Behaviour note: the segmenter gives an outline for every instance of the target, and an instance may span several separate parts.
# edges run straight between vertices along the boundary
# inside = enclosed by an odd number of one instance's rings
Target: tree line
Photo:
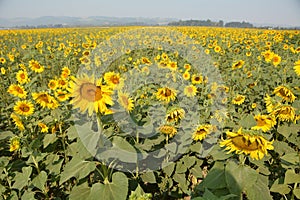
[[[253,24],[252,24],[248,22],[230,22],[223,24],[225,23],[221,20],[220,20],[217,22],[212,21],[208,19],[209,20],[194,20],[190,19],[192,20],[180,20],[176,22],[171,22],[167,24],[170,26],[204,26],[221,27],[231,27],[248,28],[252,28],[254,27]]]

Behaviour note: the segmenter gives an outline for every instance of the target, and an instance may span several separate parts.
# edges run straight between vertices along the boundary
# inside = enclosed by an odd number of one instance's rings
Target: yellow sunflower
[[[184,80],[189,80],[190,78],[190,74],[188,70],[186,70],[183,74],[182,76]]]
[[[6,63],[6,59],[2,57],[0,57],[0,61],[2,64]]]
[[[245,101],[245,96],[243,95],[237,95],[232,101],[233,104],[240,105]]]
[[[1,74],[4,75],[5,75],[6,71],[4,67],[1,67]]]
[[[27,71],[23,70],[19,70],[16,74],[16,78],[19,83],[22,84],[28,83],[30,80],[28,77],[28,75]]]
[[[184,90],[184,95],[186,95],[188,97],[194,97],[197,93],[197,87],[193,85],[189,85],[185,87]]]
[[[174,107],[172,108],[167,111],[166,120],[168,123],[177,122],[181,119],[185,117],[185,113],[184,109],[178,107]]]
[[[10,85],[8,89],[8,93],[9,93],[17,97],[22,98],[26,98],[27,94],[27,93],[24,88],[23,86],[13,84],[11,85]]]
[[[47,133],[48,131],[48,126],[45,124],[41,122],[39,122],[38,125],[41,129],[42,134],[43,133]]]
[[[191,65],[190,64],[186,64],[185,63],[184,68],[186,71],[190,71],[191,69]]]
[[[274,53],[269,50],[268,51],[262,52],[262,54],[264,57],[266,62],[271,62],[273,58],[274,54]]]
[[[237,154],[239,154],[243,153],[250,156],[253,159],[259,160],[263,158],[264,156],[268,154],[267,150],[272,150],[274,149],[273,144],[272,146],[273,141],[269,142],[271,141],[266,140],[263,136],[251,134],[251,133],[242,132],[242,128],[240,128],[237,133],[228,131],[227,130],[226,135],[227,139],[220,142],[220,146],[222,147],[226,146],[225,150],[229,150],[228,154],[229,153],[234,152]]]
[[[44,108],[54,109],[58,107],[59,105],[59,104],[55,98],[50,95],[46,92],[39,92],[37,93],[32,93],[32,96],[35,101],[41,106]]]
[[[44,70],[44,66],[42,66],[39,62],[32,59],[32,60],[29,61],[29,66],[34,72],[38,73],[42,73]]]
[[[177,62],[169,62],[167,66],[168,68],[169,69],[173,71],[176,71],[177,69]]]
[[[203,76],[199,74],[194,74],[193,73],[192,77],[191,81],[192,79],[192,84],[201,84],[203,81]]]
[[[168,125],[163,125],[159,127],[159,131],[164,134],[170,136],[168,137],[173,137],[177,132],[177,130],[174,126]]]
[[[14,111],[18,114],[27,116],[32,115],[34,111],[34,107],[32,103],[29,101],[23,100],[25,101],[18,101],[14,107]]]
[[[264,99],[266,106],[267,112],[270,113],[276,108],[281,105],[280,103],[276,102],[271,98],[273,97],[271,97],[267,94],[265,98]]]
[[[55,93],[55,97],[61,102],[68,100],[69,98],[70,97],[68,92],[60,89],[58,89]]]
[[[112,89],[121,88],[117,86],[122,86],[122,80],[119,73],[112,72],[108,72],[104,74],[104,80],[108,86],[112,88]]]
[[[96,81],[94,77],[89,77],[86,75],[81,76],[83,77],[78,77],[75,81],[75,82],[71,84],[71,88],[69,90],[73,98],[71,102],[74,106],[74,108],[79,108],[82,113],[86,112],[87,111],[90,116],[92,115],[93,111],[102,113],[104,113],[108,111],[107,105],[112,105],[114,104],[111,96],[113,92],[109,86],[103,85],[102,84],[102,80],[100,79]]]
[[[48,86],[51,90],[56,90],[58,86],[58,81],[53,79],[49,81]]]
[[[148,58],[144,57],[143,58],[142,56],[141,61],[143,64],[151,65],[152,63]]]
[[[245,62],[242,60],[240,60],[238,61],[234,63],[233,62],[232,68],[233,70],[237,69],[242,68]]]
[[[281,106],[280,106],[271,112],[271,115],[275,116],[277,118],[281,121],[293,121],[296,115],[295,114],[295,109],[291,106],[287,105],[283,105]]]
[[[177,98],[176,97],[177,94],[175,89],[167,87],[162,87],[164,88],[159,88],[157,92],[156,93],[156,98],[159,100],[164,101],[168,103],[171,101],[173,101]]]
[[[273,127],[276,125],[276,120],[274,116],[268,115],[256,115],[255,117],[254,115],[255,122],[256,120],[257,125],[251,128],[253,130],[260,130],[260,129],[264,132],[268,131]]]
[[[128,112],[132,111],[134,106],[134,100],[131,98],[130,98],[128,93],[124,93],[120,91],[118,93],[118,101],[123,108]]]
[[[279,86],[275,88],[273,92],[273,93],[287,101],[291,102],[295,102],[294,101],[296,98],[291,90],[284,86]]]
[[[20,143],[20,138],[16,136],[14,138],[13,136],[10,140],[10,145],[9,143],[10,148],[9,150],[10,152],[17,151],[19,150],[21,146]]]
[[[15,127],[16,125],[20,131],[24,131],[25,129],[25,128],[21,120],[16,114],[12,113],[10,117],[12,118],[14,123],[15,123]]]
[[[193,133],[192,137],[194,141],[200,141],[204,139],[210,132],[211,134],[212,129],[212,125],[208,124],[204,124],[206,125],[199,125],[195,131]]]
[[[279,65],[281,61],[281,57],[279,55],[275,54],[274,53],[272,60],[274,66],[275,66]]]
[[[299,60],[295,62],[295,66],[294,67],[295,72],[299,77],[300,75],[300,60]]]

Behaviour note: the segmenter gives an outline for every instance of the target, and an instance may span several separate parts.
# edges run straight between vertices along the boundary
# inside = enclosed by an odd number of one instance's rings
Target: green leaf
[[[258,174],[256,171],[245,165],[239,165],[232,161],[229,161],[226,166],[225,169],[225,176],[228,189],[229,187],[230,192],[234,194],[239,195],[242,193],[246,186],[250,187],[256,182]]]
[[[35,193],[31,191],[27,191],[27,189],[22,196],[21,199],[31,200],[35,200],[37,198],[34,197]]]
[[[268,179],[266,175],[266,177],[262,175],[258,175],[257,180],[251,187],[246,185],[245,190],[246,196],[247,194],[248,199],[252,200],[272,200],[272,195],[271,197],[270,192],[268,186]]]
[[[67,135],[69,140],[73,140],[79,137],[78,136],[77,130],[75,126],[70,126],[67,132]]]
[[[45,187],[45,184],[47,180],[47,173],[45,171],[41,171],[32,181],[32,184],[36,187],[40,189],[42,191],[44,191]]]
[[[168,176],[170,177],[174,171],[175,167],[175,163],[171,162],[173,163],[167,163],[167,164],[163,169],[164,173]]]
[[[165,146],[166,149],[171,152],[175,154],[177,150],[177,144],[175,142],[171,142],[173,143],[170,143],[166,145]]]
[[[5,139],[9,137],[13,137],[16,136],[12,133],[14,132],[9,131],[4,131],[0,133],[0,140],[1,140]]]
[[[201,185],[205,188],[205,187],[211,189],[218,189],[225,188],[226,186],[226,181],[225,177],[224,164],[222,163],[216,162],[212,169],[209,172],[205,178],[200,184]]]
[[[88,199],[88,198],[90,194],[91,188],[89,187],[88,186],[87,182],[84,183],[78,186],[73,187],[71,192],[70,193],[69,199],[72,200],[79,200]]]
[[[299,199],[300,199],[300,189],[298,188],[297,188],[293,190],[293,194]]]
[[[218,160],[225,160],[233,155],[226,153],[227,152],[223,150],[219,145],[215,145],[212,149],[210,153],[209,153],[213,158],[215,161]]]
[[[288,194],[291,190],[288,185],[282,184],[273,184],[271,188],[270,189],[271,192],[274,192],[279,193],[283,195],[284,194]]]
[[[156,179],[154,174],[151,170],[151,172],[147,172],[141,175],[140,177],[142,178],[143,182],[154,183],[156,183]]]
[[[12,187],[13,188],[19,189],[20,190],[24,187],[28,185],[29,178],[32,172],[32,167],[23,167],[22,169],[22,173],[18,172],[17,171],[15,178],[14,176],[14,181],[15,181]]]
[[[284,184],[285,182],[285,184],[300,183],[300,174],[296,174],[294,170],[287,170],[285,174]]]
[[[88,159],[88,158],[92,157],[92,155],[87,149],[84,145],[80,139],[79,141],[75,142],[74,142],[68,146],[67,151],[67,155],[69,155],[73,157],[79,157],[84,160],[84,159]]]
[[[295,152],[296,153],[289,153],[281,157],[281,160],[285,161],[294,165],[298,164],[300,161],[299,162],[300,157],[299,159],[299,154]]]
[[[127,196],[128,190],[128,180],[125,174],[124,174],[120,172],[115,172],[112,177],[112,182],[105,184],[97,183],[92,186],[91,191],[91,192],[88,199],[93,200],[97,199],[110,200],[125,200]]]
[[[61,174],[60,181],[60,185],[71,178],[72,177],[76,177],[74,178],[80,179],[85,177],[90,173],[95,170],[96,166],[96,162],[90,161],[85,161],[78,157],[76,157],[66,164]]]
[[[56,175],[56,174],[60,174],[60,170],[64,159],[62,157],[60,160],[60,156],[59,156],[55,154],[49,154],[46,159],[45,161],[46,167],[46,169],[50,171],[50,173],[52,173]]]
[[[50,144],[54,143],[57,139],[57,138],[55,134],[46,134],[43,140],[43,145],[45,149],[49,144]]]
[[[246,129],[250,129],[252,127],[256,125],[256,122],[252,114],[249,114],[244,117],[241,118],[243,119],[239,122],[240,126]]]

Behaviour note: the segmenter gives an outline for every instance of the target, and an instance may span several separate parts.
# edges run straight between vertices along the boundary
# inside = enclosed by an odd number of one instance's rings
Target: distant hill
[[[92,16],[84,18],[79,17],[57,16],[45,16],[37,18],[14,18],[10,19],[0,18],[0,27],[8,28],[9,27],[32,26],[42,26],[57,25],[59,24],[65,26],[106,26],[127,25],[167,25],[169,22],[177,20],[173,18],[154,18],[132,17],[114,17],[96,16]]]

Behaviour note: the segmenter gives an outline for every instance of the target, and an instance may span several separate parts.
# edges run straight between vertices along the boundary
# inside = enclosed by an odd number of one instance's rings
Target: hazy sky
[[[280,25],[287,25],[300,26],[300,0],[104,0],[17,0],[0,0],[0,18],[29,17],[52,16],[73,16],[77,17],[100,16],[129,17],[168,17],[182,19],[199,19],[224,20],[225,22],[232,21],[240,21],[244,20],[253,23],[270,23]]]

